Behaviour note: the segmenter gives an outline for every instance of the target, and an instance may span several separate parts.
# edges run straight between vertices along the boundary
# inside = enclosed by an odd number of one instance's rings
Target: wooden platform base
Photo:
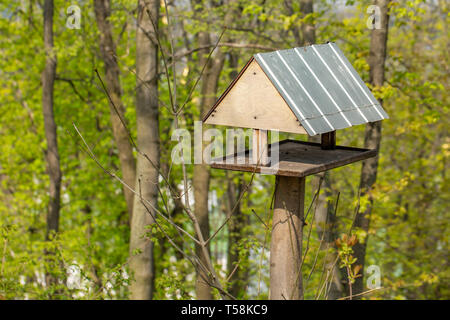
[[[315,143],[291,140],[286,140],[279,142],[278,147],[274,144],[269,145],[269,154],[271,161],[269,166],[264,166],[252,164],[251,160],[252,150],[246,150],[245,153],[239,153],[219,159],[214,159],[210,165],[213,168],[238,171],[243,171],[282,176],[303,177],[342,166],[376,156],[378,151],[373,150],[339,146],[332,150],[323,150],[320,143]],[[277,152],[278,148],[278,159],[271,154]]]

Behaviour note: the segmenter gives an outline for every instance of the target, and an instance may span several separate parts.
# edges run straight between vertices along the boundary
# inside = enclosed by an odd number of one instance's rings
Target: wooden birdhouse
[[[277,176],[274,199],[270,256],[270,299],[298,299],[302,296],[299,273],[302,263],[302,234],[304,218],[305,177],[320,172],[376,156],[378,150],[372,150],[342,146],[336,146],[336,130],[389,118],[387,114],[335,43],[322,44],[257,54],[252,57],[202,120],[208,125],[221,125],[253,129],[252,149],[238,152],[212,162],[211,167],[221,169],[273,174]],[[312,136],[321,135],[321,143],[316,143],[290,140],[278,141],[268,145],[268,132],[274,130],[308,135]]]
[[[255,54],[248,62],[206,115],[203,120],[205,124],[230,126],[253,129],[253,140],[251,153],[247,153],[246,165],[234,166],[230,163],[213,165],[214,167],[247,171],[255,171],[254,165],[261,166],[271,165],[269,154],[271,147],[267,145],[267,131],[272,130],[303,134],[313,136],[321,134],[321,145],[297,141],[287,140],[279,143],[279,174],[302,176],[311,174],[374,156],[374,152],[370,150],[335,146],[336,130],[389,118],[386,113],[336,44],[328,43],[271,52]],[[236,157],[244,156],[237,153]]]

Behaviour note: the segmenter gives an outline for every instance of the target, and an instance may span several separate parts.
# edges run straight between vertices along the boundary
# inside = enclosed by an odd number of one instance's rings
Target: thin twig
[[[261,217],[259,217],[259,216],[255,211],[253,208],[251,210],[252,212],[265,227],[267,229],[269,229],[268,225],[263,221]]]
[[[145,202],[152,207],[152,209],[165,219],[168,222],[173,226],[185,234],[194,241],[199,244],[201,243],[190,234],[186,231],[177,225],[169,219],[156,208],[147,200],[142,198],[136,191],[127,184],[119,177],[114,173],[105,168],[99,161],[93,153],[91,149],[87,143],[79,130],[75,124],[76,123],[72,123],[77,133],[82,140],[87,150],[87,153],[103,171],[112,177],[117,180],[134,194],[140,199]]]
[[[339,300],[343,300],[350,299],[350,301],[352,297],[362,296],[363,295],[376,291],[384,289],[387,289],[383,287],[378,287],[380,288],[376,288],[368,290],[364,292],[348,296],[337,299]]]
[[[212,54],[219,45],[220,42],[226,30],[226,28],[223,29],[223,30],[211,51],[210,51],[206,60],[201,70],[201,71],[194,84],[191,88],[188,95],[185,100],[181,107],[177,110],[177,114],[181,114],[179,113],[184,109],[186,105],[190,100],[193,93],[195,89],[203,75],[205,69],[209,62],[211,58]]]

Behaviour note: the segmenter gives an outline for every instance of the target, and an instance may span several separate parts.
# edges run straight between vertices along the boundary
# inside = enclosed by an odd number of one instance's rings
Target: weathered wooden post
[[[273,218],[272,223],[272,234],[270,252],[270,299],[278,300],[291,299],[297,300],[303,298],[302,287],[302,280],[300,267],[302,259],[302,242],[304,210],[305,184],[305,177],[299,178],[295,177],[277,176],[274,204]]]
[[[260,53],[253,56],[203,119],[203,123],[248,128],[253,129],[252,149],[216,160],[211,164],[213,168],[271,174],[277,175],[276,182],[272,228],[270,267],[270,299],[303,299],[301,266],[302,262],[302,242],[304,215],[305,180],[307,176],[376,156],[376,150],[372,150],[340,146],[336,146],[336,130],[389,118],[386,113],[340,50],[334,43],[323,44],[266,53]],[[268,144],[268,130],[321,136],[321,143],[287,140]]]

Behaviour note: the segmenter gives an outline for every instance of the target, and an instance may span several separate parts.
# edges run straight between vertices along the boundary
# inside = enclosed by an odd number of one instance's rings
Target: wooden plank
[[[232,83],[232,87],[228,89],[221,97],[216,105],[208,114],[203,121],[207,124],[259,129],[306,134],[305,130],[301,125],[297,118],[285,101],[278,92],[256,61],[252,60],[240,76],[238,80]]]
[[[233,154],[233,163],[225,163],[225,157],[222,159],[216,159],[211,165],[212,168],[259,173],[268,173],[280,176],[284,176],[303,177],[321,172],[373,157],[377,155],[377,151],[373,150],[349,147],[342,146],[338,146],[333,150],[322,150],[321,144],[309,142],[289,140],[284,140],[279,143],[279,161],[275,163],[271,161],[270,166],[258,166],[251,163],[249,149],[244,153]],[[269,146],[269,156],[274,148],[273,144]]]

